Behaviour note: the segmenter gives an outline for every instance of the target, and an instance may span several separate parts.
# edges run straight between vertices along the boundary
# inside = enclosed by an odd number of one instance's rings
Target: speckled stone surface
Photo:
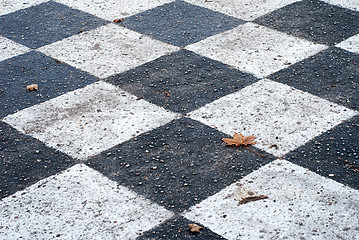
[[[152,229],[136,239],[141,240],[158,240],[175,239],[179,240],[186,239],[197,239],[206,240],[210,239],[217,240],[222,240],[226,239],[219,235],[214,233],[207,228],[205,228],[199,233],[191,233],[188,227],[189,224],[193,224],[193,222],[181,216],[178,216],[171,219],[160,225],[156,228]]]
[[[13,12],[39,4],[45,2],[47,2],[47,0],[6,0],[2,0],[1,3],[0,14],[3,15]]]
[[[337,46],[341,48],[345,49],[351,52],[354,52],[359,54],[359,34],[357,34],[338,44]]]
[[[108,22],[87,13],[70,8],[64,5],[50,1],[1,16],[0,34],[14,41],[34,49],[51,43],[84,31],[91,30]]]
[[[184,0],[187,2],[204,7],[210,9],[214,11],[218,11],[228,15],[242,19],[247,21],[251,21],[261,16],[279,8],[287,5],[297,1],[298,0],[271,0],[273,1],[263,0],[254,1],[250,0],[213,0],[209,1],[195,0]]]
[[[82,34],[76,35],[43,47],[38,50],[52,57],[68,63],[73,66],[96,76],[100,78],[104,78],[130,69],[169,53],[176,51],[177,47],[155,40],[112,23],[105,26],[100,27],[90,32],[85,32]]]
[[[264,158],[244,149],[223,148],[221,141],[223,134],[207,126],[192,120],[185,118],[170,123],[140,136],[90,159],[87,164],[112,179],[137,191],[171,210],[179,212],[215,193],[220,189],[234,182],[273,158],[269,153]]]
[[[324,0],[324,2],[326,2],[330,4],[336,5],[341,7],[351,9],[355,11],[359,11],[359,5],[357,0]]]
[[[123,19],[122,25],[128,28],[153,37],[168,43],[178,46],[185,46],[189,44],[197,42],[210,36],[230,29],[244,23],[244,21],[216,12],[208,10],[205,8],[195,6],[182,1],[177,0],[172,2],[127,18]]]
[[[4,122],[0,122],[0,158],[1,156],[0,194],[1,198],[6,197],[33,184],[38,181],[57,173],[73,165],[77,161],[69,156],[55,149],[47,147],[45,144],[34,138],[22,134],[12,127]]]
[[[274,155],[280,157],[302,145],[314,137],[328,130],[346,120],[358,114],[358,112],[330,102],[318,97],[285,85],[265,79],[264,79],[234,93],[226,96],[188,114],[188,116],[228,134],[235,132],[240,132],[246,135],[253,134],[258,137],[258,142],[257,147]],[[233,120],[230,116],[236,116]]]
[[[357,239],[359,208],[358,204],[359,193],[334,181],[319,176],[307,170],[283,160],[276,160],[253,173],[200,203],[192,207],[184,213],[185,217],[191,220],[207,226],[212,230],[228,239],[306,239],[310,238],[333,239]],[[239,204],[240,197],[249,191],[249,195],[263,195],[268,197],[267,199],[255,201],[244,204]]]
[[[104,81],[114,84],[127,91],[135,95],[153,103],[175,112],[185,113],[194,110],[223,96],[223,94],[228,94],[234,92],[259,80],[259,79],[251,75],[232,68],[220,62],[207,58],[186,50],[182,50],[165,56],[140,66],[134,70],[130,70],[123,73],[109,77]]]
[[[291,4],[259,18],[254,21],[260,24],[283,32],[315,42],[331,46],[359,33],[359,12],[345,8],[341,8],[334,5],[327,4],[321,1],[315,0],[304,0]]]
[[[200,42],[187,46],[186,49],[190,50],[202,55],[221,61],[242,71],[253,73],[259,77],[264,77],[272,73],[287,67],[293,63],[312,55],[326,48],[326,46],[317,44],[282,33],[263,26],[251,23],[247,23],[236,28],[217,35],[215,35]]]
[[[335,180],[359,190],[359,150],[358,146],[359,132],[359,125],[358,121],[359,119],[357,116],[345,122],[315,138],[303,146],[286,155],[286,159],[292,162],[309,169],[317,173]]]
[[[55,239],[95,239],[152,240],[165,239],[359,239],[359,127],[359,7],[359,0],[205,0],[53,0],[0,0],[0,239],[12,240]],[[232,137],[235,132],[256,137],[256,144],[248,146],[226,146],[222,139]],[[196,233],[190,231],[189,224],[196,224],[203,228]],[[38,84],[38,90],[26,89],[29,84]]]
[[[7,239],[39,239],[53,237],[83,239],[114,239],[135,238],[139,233],[144,232],[172,217],[173,213],[154,203],[136,194],[125,187],[118,186],[116,182],[110,181],[97,172],[83,165],[79,164],[72,167],[60,174],[38,182],[25,190],[21,191],[10,197],[3,199],[0,205],[0,225],[8,225],[1,230],[7,233],[1,236]],[[107,209],[102,208],[106,203]]]
[[[268,77],[278,82],[281,82],[328,100],[355,110],[359,110],[359,96],[358,92],[359,86],[359,67],[359,55],[355,53],[343,50],[343,49],[334,47],[321,52],[303,61],[297,63],[281,71],[275,73]]]
[[[79,88],[81,88],[98,80],[99,79],[82,71],[74,68],[63,62],[57,60],[35,51],[32,51],[27,53],[9,58],[1,62],[0,63],[0,68],[3,69],[0,73],[1,82],[0,83],[1,94],[0,103],[1,110],[0,117],[4,117],[15,112],[48,100]],[[38,91],[26,91],[26,86],[35,83],[38,85]]]
[[[160,107],[149,103],[143,100],[138,100],[133,96],[126,92],[122,91],[114,86],[103,82],[97,82],[84,88],[68,93],[38,105],[23,110],[17,113],[5,117],[3,121],[8,123],[15,127],[25,134],[36,137],[48,145],[56,148],[70,155],[79,159],[86,158],[127,140],[140,134],[167,123],[178,116]]]
[[[56,0],[57,2],[68,5],[69,7],[83,11],[94,15],[106,20],[113,21],[114,19],[118,19],[130,16],[141,12],[147,10],[154,8],[163,4],[171,2],[171,0],[131,0],[131,2],[126,1],[108,0],[95,0],[97,1],[89,0]]]
[[[16,43],[16,42],[9,40],[11,39],[5,38],[0,36],[0,48],[2,52],[2,53],[0,56],[0,61],[2,61],[8,58],[14,57],[14,56],[28,52],[30,49],[22,45]]]

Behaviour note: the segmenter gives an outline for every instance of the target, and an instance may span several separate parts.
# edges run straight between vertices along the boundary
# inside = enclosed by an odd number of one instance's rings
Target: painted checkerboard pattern
[[[359,239],[359,2],[355,0],[262,0],[258,1],[240,0],[146,0],[142,1],[66,0],[2,0],[0,11],[0,110],[1,163],[0,174],[0,239]],[[262,156],[243,148],[226,147],[221,138],[231,136],[235,132],[257,136],[257,144],[249,148]],[[245,196],[264,195],[269,198],[243,204],[238,204]],[[199,234],[188,232],[188,223],[195,223],[204,227]],[[38,83],[39,91],[26,91],[26,85]]]

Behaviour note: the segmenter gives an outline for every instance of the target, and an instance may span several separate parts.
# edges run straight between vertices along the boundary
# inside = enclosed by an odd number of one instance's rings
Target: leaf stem
[[[262,157],[266,157],[265,156],[261,154],[254,151],[247,147],[242,145],[243,147],[258,155]]]

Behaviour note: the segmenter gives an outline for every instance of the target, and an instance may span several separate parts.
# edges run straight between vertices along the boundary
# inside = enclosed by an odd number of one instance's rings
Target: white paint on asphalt
[[[327,179],[301,167],[284,160],[277,160],[246,176],[239,182],[233,184],[184,212],[185,217],[204,226],[230,240],[241,239],[344,239],[350,240],[358,239],[359,223],[359,192],[332,180]],[[268,196],[268,199],[254,201],[239,205],[234,195],[244,186],[252,191]]]
[[[171,217],[173,213],[124,187],[119,185],[83,164],[79,164],[72,167],[64,172],[50,177],[39,182],[0,201],[0,239],[99,239],[134,239],[140,234],[152,228]]]
[[[324,45],[316,44],[306,40],[302,39],[262,26],[252,23],[246,23],[228,31],[215,35],[194,44],[187,46],[186,48],[199,54],[225,63],[234,67],[242,71],[251,73],[261,78],[285,68],[297,62],[328,48]]]
[[[37,49],[47,55],[62,61],[74,67],[90,73],[100,78],[104,78],[130,69],[169,53],[179,50],[179,48],[151,38],[113,23],[88,31],[81,33]]]
[[[4,121],[16,128],[23,133],[30,135],[42,141],[46,144],[79,159],[84,159],[88,157],[101,152],[141,134],[165,124],[177,117],[178,115],[141,99],[137,101],[137,97],[126,92],[111,84],[100,81],[82,88],[29,108],[20,111],[4,118]]]
[[[281,156],[304,144],[308,141],[326,131],[357,114],[357,112],[305,92],[299,90],[284,84],[275,82],[267,79],[263,79],[256,83],[244,88],[237,92],[223,97],[188,114],[188,116],[223,132],[232,135],[236,132],[246,135],[253,135],[258,138],[255,146],[276,156]]]

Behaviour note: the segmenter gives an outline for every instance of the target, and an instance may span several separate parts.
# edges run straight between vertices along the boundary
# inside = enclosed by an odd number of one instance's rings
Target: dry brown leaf
[[[188,224],[188,228],[189,227],[191,232],[194,233],[200,233],[200,231],[204,228],[196,224]]]
[[[236,147],[243,146],[253,145],[257,143],[253,141],[257,138],[256,137],[252,135],[248,136],[245,136],[240,133],[235,133],[233,137],[233,139],[227,138],[223,138],[222,140],[228,145],[235,145]]]
[[[123,20],[123,18],[119,19],[114,19],[115,24],[116,23],[124,21]]]
[[[38,88],[38,85],[36,84],[33,84],[29,85],[25,88],[29,91],[33,91],[36,90],[37,92]]]
[[[247,147],[249,145],[253,145],[257,143],[253,141],[257,138],[256,137],[252,135],[248,136],[245,136],[240,133],[235,133],[233,137],[233,139],[229,138],[222,138],[222,139],[226,144],[231,146],[234,145],[237,147],[241,146],[247,149],[260,156],[265,157],[265,156],[256,152],[252,150]]]

